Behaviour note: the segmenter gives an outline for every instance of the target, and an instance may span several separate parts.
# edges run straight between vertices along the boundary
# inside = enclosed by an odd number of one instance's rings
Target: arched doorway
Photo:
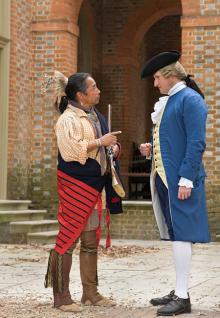
[[[181,40],[180,15],[172,15],[170,16],[166,16],[154,23],[145,34],[139,48],[137,60],[138,60],[139,67],[133,70],[132,75],[133,81],[132,79],[131,99],[137,107],[131,107],[130,111],[132,119],[136,124],[133,128],[130,141],[133,143],[130,145],[131,153],[127,171],[124,172],[125,180],[128,184],[128,195],[129,199],[150,199],[150,171],[151,165],[150,161],[141,156],[139,150],[138,151],[139,144],[151,140],[152,123],[151,116],[155,102],[159,99],[160,95],[159,91],[153,87],[153,77],[143,80],[140,79],[140,71],[146,61],[155,54],[163,51],[175,49],[181,51]],[[126,181],[126,175],[128,179]]]
[[[97,83],[99,88],[102,88],[102,75],[101,71],[102,65],[102,12],[102,2],[99,0],[84,0],[80,9],[78,20],[79,32],[78,44],[77,67],[78,72],[88,72],[93,76]],[[102,109],[101,103],[98,107]]]
[[[93,56],[92,43],[92,39],[90,31],[90,26],[88,22],[88,16],[92,17],[91,16],[91,12],[88,9],[88,4],[85,0],[81,9],[78,20],[79,31],[80,35],[78,41],[78,65],[77,70],[80,72],[85,72],[92,73],[92,67],[93,69],[92,60]]]
[[[177,49],[181,50],[181,30],[180,23],[182,12],[181,1],[166,0],[149,3],[149,1],[144,1],[138,2],[139,6],[128,9],[126,20],[124,16],[126,8],[120,14],[120,10],[116,10],[115,14],[125,20],[123,27],[115,41],[114,50],[109,51],[103,47],[103,52],[102,77],[103,93],[106,100],[110,95],[113,100],[112,104],[116,106],[113,115],[115,119],[114,126],[123,131],[121,138],[123,149],[123,153],[121,159],[121,165],[124,177],[124,180],[127,185],[131,183],[131,173],[142,173],[142,168],[138,162],[139,158],[138,152],[135,145],[150,139],[151,123],[150,116],[154,103],[159,96],[157,92],[152,89],[152,80],[142,81],[140,78],[140,70],[147,59],[154,54],[164,50]],[[134,195],[133,199],[140,199],[144,197]],[[111,42],[104,41],[103,45],[108,46]],[[115,34],[116,30],[112,27],[111,32]],[[143,170],[147,164],[143,162]],[[114,39],[109,36],[113,44]],[[105,25],[111,22],[105,21]],[[108,17],[107,12],[104,17]],[[116,3],[115,8],[117,9]]]
[[[175,49],[181,51],[181,39],[180,16],[178,15],[173,15],[164,17],[151,26],[151,27],[146,33],[140,46],[138,57],[140,67],[142,67],[149,58],[158,53],[164,51]],[[158,99],[160,95],[158,90],[154,89],[153,84],[153,77],[143,81],[140,85],[141,87],[139,96],[141,96],[139,103],[140,105],[140,112],[137,112],[137,121],[143,124],[138,126],[138,130],[136,132],[136,139],[140,142],[147,138],[147,140],[150,140],[150,133],[152,125],[150,115],[153,110],[153,106]],[[143,119],[142,112],[146,120],[143,122],[142,117]]]

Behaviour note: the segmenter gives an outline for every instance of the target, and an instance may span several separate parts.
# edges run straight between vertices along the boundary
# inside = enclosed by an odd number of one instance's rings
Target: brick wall
[[[11,45],[10,68],[9,99],[9,107],[8,140],[8,198],[18,199],[26,198],[28,194],[29,175],[31,146],[31,122],[32,100],[32,81],[31,77],[32,63],[32,56],[31,52],[32,46],[32,41],[30,31],[31,17],[31,12],[33,1],[20,0],[22,1],[11,0]]]
[[[219,15],[220,13],[220,5],[219,1],[213,0],[202,0],[204,1],[200,1],[200,5],[201,15]]]

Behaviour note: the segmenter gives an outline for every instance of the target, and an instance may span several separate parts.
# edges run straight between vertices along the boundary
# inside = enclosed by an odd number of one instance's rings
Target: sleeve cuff
[[[188,188],[194,188],[193,183],[192,181],[183,177],[181,177],[178,184],[180,186],[184,186]]]

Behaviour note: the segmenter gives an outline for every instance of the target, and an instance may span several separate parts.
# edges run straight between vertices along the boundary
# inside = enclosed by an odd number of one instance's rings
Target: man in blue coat
[[[207,111],[207,107],[204,101],[204,96],[196,84],[185,71],[179,61],[180,55],[179,51],[161,52],[149,60],[142,70],[141,78],[153,75],[154,79],[154,84],[165,96],[161,97],[154,107],[154,111],[151,116],[153,123],[153,134],[152,143],[140,144],[141,155],[152,156],[151,188],[153,207],[161,238],[165,240],[171,240],[173,245],[173,253],[176,272],[176,288],[164,297],[151,299],[151,305],[164,305],[157,311],[157,315],[170,316],[191,312],[191,305],[188,290],[188,278],[191,265],[192,243],[206,243],[210,241],[206,204],[204,183],[206,174],[202,163],[202,159],[205,148],[205,138]]]

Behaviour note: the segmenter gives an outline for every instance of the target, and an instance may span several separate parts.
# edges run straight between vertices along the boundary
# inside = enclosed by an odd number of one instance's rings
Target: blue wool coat
[[[190,88],[187,87],[169,97],[161,120],[159,133],[160,139],[160,147],[163,164],[167,180],[170,205],[171,218],[174,234],[175,241],[185,241],[206,243],[210,241],[205,194],[205,179],[206,173],[202,161],[203,154],[205,149],[205,138],[207,111],[207,107],[200,95]],[[192,181],[194,186],[190,197],[185,200],[178,200],[178,183],[181,176]],[[159,220],[157,216],[159,223],[164,222],[164,220]],[[161,238],[167,238],[162,233]]]

